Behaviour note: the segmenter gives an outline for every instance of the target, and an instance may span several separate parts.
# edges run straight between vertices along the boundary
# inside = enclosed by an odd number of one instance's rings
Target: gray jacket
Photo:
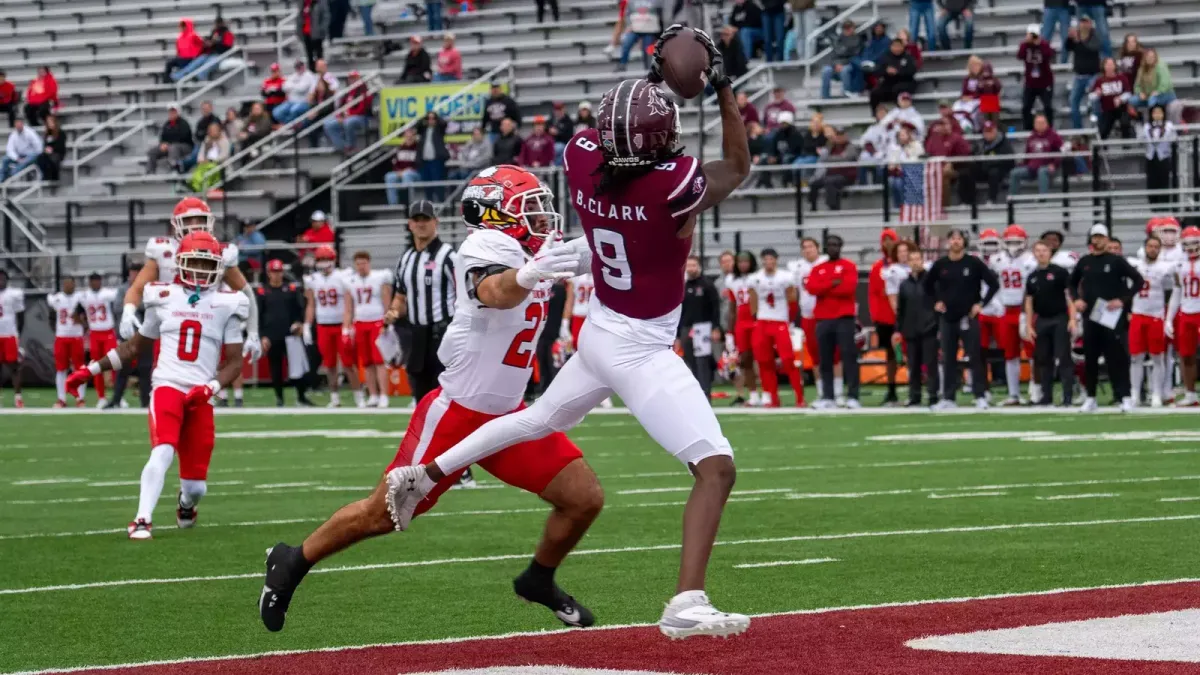
[[[312,4],[310,9],[311,21],[310,37],[315,40],[323,40],[327,37],[330,21],[330,14],[328,0],[312,0]],[[303,0],[300,1],[296,19],[296,29],[297,35],[302,41],[304,37],[303,29],[304,23]]]
[[[848,36],[843,33],[839,33],[832,43],[832,55],[834,62],[843,65],[849,63],[851,58],[861,55],[864,44],[864,36],[859,33]]]
[[[477,143],[473,142],[469,142],[461,146],[459,153],[459,158],[463,168],[474,170],[483,168],[489,164],[491,160],[493,152],[492,144],[485,138]]]

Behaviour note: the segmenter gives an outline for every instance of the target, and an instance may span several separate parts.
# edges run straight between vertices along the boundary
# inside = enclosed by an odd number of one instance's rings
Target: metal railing
[[[215,60],[211,62],[206,62],[204,66],[193,71],[179,80],[175,81],[176,95],[176,100],[180,100],[184,98],[185,85],[189,83],[197,81],[200,77],[207,77],[214,69],[219,69],[220,65],[236,55],[241,55],[244,62],[246,54],[244,50],[241,46],[235,46],[223,53]]]
[[[0,202],[0,214],[5,220],[5,229],[4,236],[6,240],[12,239],[11,232],[7,229],[14,226],[24,237],[27,249],[31,246],[41,252],[45,252],[50,250],[46,243],[44,229],[39,233],[37,229],[41,224],[32,225],[26,221],[25,214],[21,208],[16,206],[10,201]],[[4,248],[12,250],[16,243],[11,241],[7,241]]]
[[[132,128],[142,130],[147,123],[144,108],[138,103],[123,110],[81,136],[77,136],[72,143],[72,167],[73,183],[78,185],[80,169],[93,159],[101,155],[116,144],[113,139],[79,158],[79,148],[82,142],[102,132],[110,129],[118,122],[136,114],[141,114],[141,121]],[[121,135],[121,141],[128,137],[127,133]]]
[[[812,66],[832,50],[826,49],[819,53],[814,53],[813,46],[818,38],[832,29],[836,31],[840,30],[842,22],[864,7],[869,5],[871,9],[871,21],[864,23],[859,21],[858,28],[860,32],[878,20],[879,14],[877,0],[859,0],[829,21],[809,33],[805,38],[805,54],[811,54],[812,56],[803,60],[806,84],[811,77]]]
[[[41,184],[41,174],[35,162],[26,167],[20,171],[10,176],[4,181],[0,183],[0,199],[10,199],[10,191],[21,191],[18,196],[12,198],[17,199],[27,195],[30,190],[40,190]],[[32,181],[25,181],[17,180],[23,177],[33,177],[36,176],[36,179]]]

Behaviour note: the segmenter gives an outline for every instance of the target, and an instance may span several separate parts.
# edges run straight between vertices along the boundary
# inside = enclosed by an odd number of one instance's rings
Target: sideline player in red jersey
[[[177,453],[179,457],[180,488],[176,515],[179,528],[191,528],[197,520],[197,505],[206,492],[206,478],[216,437],[210,398],[241,374],[243,325],[249,314],[249,299],[243,294],[217,290],[224,272],[222,245],[207,231],[189,234],[180,241],[174,256],[175,277],[172,283],[153,282],[145,286],[141,303],[145,309],[145,318],[134,337],[70,375],[66,388],[75,396],[87,380],[105,371],[116,370],[140,353],[146,340],[161,340],[160,354],[153,372],[153,390],[149,414],[151,456],[142,470],[139,503],[135,520],[128,525],[128,537],[136,541],[152,538],[152,514],[164,485],[166,473]],[[225,364],[217,366],[222,355]]]
[[[462,192],[464,219],[473,230],[458,250],[456,309],[439,348],[439,359],[447,365],[436,388],[419,401],[398,451],[372,495],[342,508],[296,548],[280,542],[268,552],[266,577],[259,602],[261,620],[270,631],[282,630],[294,591],[312,566],[360,541],[407,527],[408,521],[401,522],[391,496],[391,482],[399,467],[417,466],[441,454],[488,421],[521,408],[554,281],[574,276],[580,260],[575,250],[542,246],[547,239],[559,236],[562,217],[553,210],[553,195],[534,175],[516,166],[503,165],[482,170]],[[503,482],[538,495],[554,507],[529,568],[514,580],[514,590],[521,598],[547,606],[567,626],[586,627],[595,622],[590,611],[556,586],[554,572],[587,531],[604,504],[602,488],[577,447],[562,432],[517,444],[479,463]],[[434,507],[441,495],[458,481],[460,470],[439,481],[414,507],[416,516]]]
[[[681,152],[678,108],[660,92],[662,46],[683,28],[675,24],[660,36],[653,68],[646,80],[626,79],[603,96],[596,129],[581,130],[568,144],[563,157],[570,199],[579,215],[586,235],[568,244],[589,263],[596,284],[590,314],[580,337],[579,350],[531,407],[489,422],[444,455],[425,465],[399,468],[389,479],[397,520],[403,526],[426,494],[446,477],[509,446],[566,430],[578,424],[602,399],[616,392],[655,441],[687,466],[696,480],[684,512],[682,558],[676,592],[659,621],[660,630],[671,638],[736,634],[747,630],[750,617],[717,611],[704,592],[706,571],[724,505],[736,478],[732,449],[696,379],[672,349],[684,294],[685,267],[698,214],[726,199],[750,174],[750,158],[746,131],[718,50],[706,33],[696,30],[693,36],[709,51],[708,79],[719,100],[723,130],[723,158],[703,165]]]
[[[885,369],[887,386],[886,395],[882,403],[886,406],[894,406],[899,404],[896,388],[896,381],[898,366],[895,350],[890,348],[892,336],[895,332],[896,316],[888,299],[884,271],[896,261],[893,250],[900,238],[894,229],[886,228],[880,234],[880,248],[881,256],[871,267],[868,279],[868,304],[869,312],[878,340],[878,345],[885,351]]]

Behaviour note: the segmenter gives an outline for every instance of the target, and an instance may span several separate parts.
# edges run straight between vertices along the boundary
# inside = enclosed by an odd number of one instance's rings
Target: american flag
[[[943,219],[945,215],[942,204],[943,196],[943,166],[941,161],[931,161],[920,164],[902,164],[903,201],[900,207],[900,223],[926,223]]]

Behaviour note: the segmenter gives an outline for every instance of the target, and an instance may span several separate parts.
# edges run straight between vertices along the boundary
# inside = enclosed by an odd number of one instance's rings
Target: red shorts
[[[570,331],[572,343],[577,351],[578,348],[579,335],[587,316],[578,316],[572,315],[570,319]]]
[[[1016,306],[1006,307],[1006,314],[1001,317],[994,317],[980,314],[980,337],[982,346],[986,349],[993,340],[1004,353],[1004,359],[1009,360],[1020,358],[1021,352],[1020,325],[1021,308]]]
[[[89,350],[92,360],[99,360],[105,356],[108,351],[118,346],[118,341],[114,330],[94,330],[89,332],[88,336]]]
[[[15,336],[9,336],[7,337],[0,337],[0,364],[13,363],[19,362],[20,355],[19,352],[19,338]]]
[[[735,347],[740,354],[748,353],[752,353],[756,322],[755,320],[744,320],[739,318],[736,323],[734,329],[734,341]]]
[[[816,322],[815,318],[805,318],[801,317],[800,326],[804,334],[804,348],[811,362],[815,367],[819,362],[819,350],[816,333]]]
[[[428,463],[453,447],[485,423],[500,416],[472,411],[449,399],[439,387],[425,396],[416,407],[394,460],[387,468],[387,472],[400,466]],[[539,495],[567,465],[584,455],[561,431],[540,439],[513,445],[479,462],[484,469],[507,484]],[[415,514],[420,515],[433,507],[441,495],[455,484],[462,471],[441,480],[416,508]]]
[[[355,348],[357,356],[357,363],[361,367],[383,364],[383,358],[375,343],[383,328],[383,321],[373,322],[355,322],[354,329]]]
[[[84,356],[84,341],[82,337],[56,337],[54,343],[54,354],[56,371],[65,371],[83,367],[86,363]]]
[[[769,363],[773,365],[776,354],[781,358],[785,370],[794,367],[795,356],[791,341],[791,336],[788,322],[768,320],[757,320],[753,344],[755,359],[761,363]]]
[[[1179,313],[1176,317],[1174,345],[1177,353],[1183,357],[1191,357],[1196,355],[1198,342],[1200,338],[1200,314],[1190,314]]]
[[[149,428],[151,448],[169,444],[174,447],[179,459],[179,477],[188,480],[206,480],[214,445],[215,431],[212,407],[207,401],[191,407],[185,406],[185,393],[169,386],[159,386],[152,391],[149,419]]]
[[[1164,319],[1138,314],[1132,314],[1130,318],[1129,331],[1129,350],[1131,354],[1146,354],[1157,355],[1165,353],[1166,345],[1164,329]]]
[[[318,324],[317,328],[316,339],[318,350],[322,358],[322,365],[327,369],[335,368],[340,357],[341,363],[346,366],[354,366],[356,355],[348,340],[344,339],[341,324]]]

